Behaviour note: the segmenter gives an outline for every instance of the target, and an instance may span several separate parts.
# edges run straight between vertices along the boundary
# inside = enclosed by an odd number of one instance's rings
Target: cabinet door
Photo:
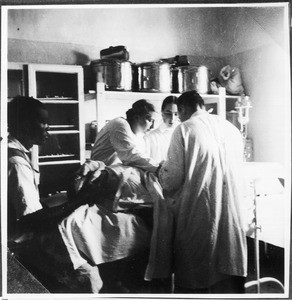
[[[7,78],[7,83],[8,91],[7,89],[8,101],[9,101],[15,97],[18,96],[25,96],[27,93],[26,85],[27,80],[26,71],[25,65],[21,63],[8,63]]]
[[[50,128],[49,132],[50,136],[46,143],[40,147],[34,146],[32,157],[33,165],[38,168],[39,166],[41,177],[40,190],[47,191],[62,190],[62,185],[65,188],[67,180],[74,172],[85,160],[85,133],[84,124],[82,118],[82,111],[84,98],[83,89],[83,68],[78,66],[54,65],[46,65],[30,64],[28,67],[28,89],[29,95],[42,101],[49,113],[49,124]]]

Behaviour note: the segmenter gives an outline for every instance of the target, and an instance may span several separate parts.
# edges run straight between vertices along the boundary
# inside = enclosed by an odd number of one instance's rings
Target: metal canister
[[[171,92],[171,66],[168,62],[160,61],[159,62],[155,62],[140,64],[138,67],[138,77],[139,91],[148,92]]]
[[[189,65],[185,66],[180,66],[173,69],[173,92],[182,93],[187,91],[196,90],[199,94],[204,94],[208,93],[210,88],[209,77],[209,71],[207,67],[203,66],[196,66]]]
[[[102,59],[96,60],[91,62],[91,66],[92,70],[95,75],[96,82],[101,82],[105,83],[105,90],[117,90],[130,91],[132,88],[132,63],[128,61],[119,60],[115,59]]]
[[[197,77],[197,91],[202,94],[206,94],[208,93],[210,89],[209,74],[208,68],[204,66],[200,66],[199,68],[198,66]]]

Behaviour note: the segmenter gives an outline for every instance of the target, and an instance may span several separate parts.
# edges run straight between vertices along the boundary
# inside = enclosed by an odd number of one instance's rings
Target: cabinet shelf
[[[129,98],[134,98],[141,99],[143,98],[155,101],[155,100],[160,101],[170,95],[172,95],[178,97],[182,94],[176,93],[160,93],[156,92],[151,93],[147,92],[137,92],[115,91],[110,91],[106,90],[104,91],[99,91],[104,95],[105,95],[107,100],[129,100]],[[220,94],[200,94],[201,97],[211,103],[216,102],[221,97]],[[89,94],[85,94],[85,101],[91,100],[95,100],[97,96],[97,93],[87,93]],[[240,96],[235,95],[231,95],[225,94],[225,96],[224,96],[226,100],[236,100],[240,99]]]
[[[78,104],[78,100],[70,99],[66,100],[63,98],[58,98],[60,99],[54,98],[50,98],[52,99],[46,98],[38,98],[38,100],[39,100],[46,104]]]
[[[75,157],[75,154],[51,154],[53,155],[49,155],[41,156],[40,154],[39,158],[40,160],[45,159],[49,159],[62,158]]]
[[[56,165],[74,164],[79,164],[82,162],[79,160],[63,160],[61,161],[51,161],[43,162],[39,162],[39,166],[43,166]]]
[[[153,104],[157,112],[161,112],[161,105],[163,101],[167,96],[172,95],[178,97],[182,94],[174,93],[162,93],[136,92],[114,91],[105,90],[105,87],[103,83],[96,83],[96,93],[86,95],[85,100],[96,100],[96,108],[97,128],[98,132],[105,125],[107,121],[120,116],[125,116],[126,111],[131,108],[132,104],[139,99],[145,99]],[[226,91],[225,88],[219,88],[219,94],[203,94],[201,95],[207,107],[207,109],[212,108],[214,113],[215,113],[226,120],[226,112],[234,109],[236,100],[240,100],[240,96],[226,95]]]
[[[75,125],[50,125],[50,127],[49,125],[50,129],[55,129],[64,128],[62,129],[66,128],[68,129],[71,128],[75,128]]]
[[[64,134],[78,134],[81,132],[78,130],[53,130],[55,131],[50,130],[47,132],[51,135]]]

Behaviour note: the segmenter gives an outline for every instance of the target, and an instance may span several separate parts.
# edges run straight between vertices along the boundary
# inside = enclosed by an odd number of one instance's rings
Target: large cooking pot
[[[128,61],[123,60],[111,59],[102,59],[98,60],[91,61],[91,66],[92,70],[95,75],[96,82],[105,82],[105,90],[115,90],[130,91],[132,88],[132,63]]]
[[[186,66],[178,66],[172,70],[173,77],[172,82],[172,92],[177,93],[182,93],[188,91],[195,90],[201,94],[205,94],[209,92],[210,88],[209,75],[209,71],[207,67],[203,66],[196,66],[188,65]]]
[[[155,62],[145,63],[138,65],[138,79],[139,91],[148,92],[165,92],[167,93],[171,91],[171,65],[167,62],[161,61]]]

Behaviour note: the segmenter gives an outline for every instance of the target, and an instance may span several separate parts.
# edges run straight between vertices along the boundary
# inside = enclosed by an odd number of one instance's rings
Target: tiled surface
[[[10,293],[50,293],[37,279],[18,262],[10,252],[8,252],[7,259],[7,269],[8,267],[7,276],[7,292]]]

